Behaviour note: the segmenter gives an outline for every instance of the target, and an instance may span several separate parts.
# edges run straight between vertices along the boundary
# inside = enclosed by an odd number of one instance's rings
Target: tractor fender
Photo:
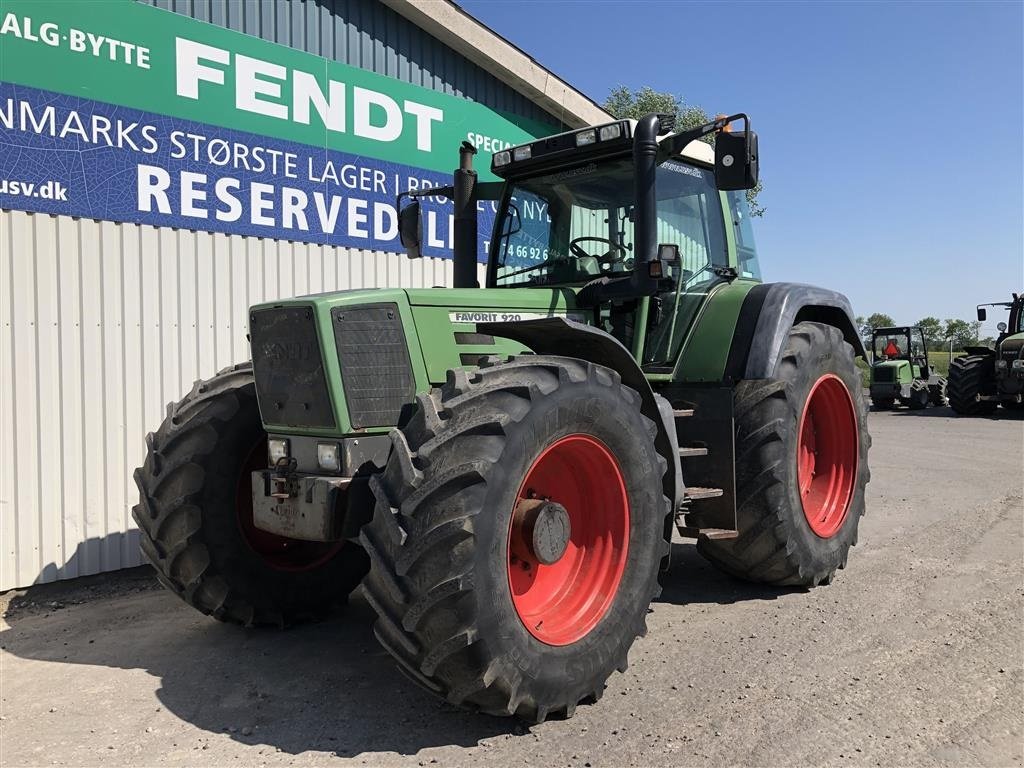
[[[961,349],[968,355],[995,356],[996,352],[993,348],[985,346],[965,346]]]
[[[748,292],[741,306],[726,365],[725,380],[730,383],[742,379],[762,379],[773,378],[787,337],[794,324],[803,321],[812,321],[836,327],[842,332],[845,340],[853,346],[856,355],[866,359],[867,353],[857,328],[849,300],[839,292],[800,283],[767,283],[757,285]]]
[[[665,399],[654,392],[639,365],[628,349],[612,335],[600,329],[559,316],[533,320],[476,324],[479,332],[510,339],[522,343],[537,354],[552,355],[585,360],[615,370],[620,376],[622,383],[638,392],[641,398],[641,412],[655,424],[658,431],[655,441],[656,448],[669,464],[663,479],[665,494],[674,504],[673,509],[679,509],[685,491],[672,406]]]

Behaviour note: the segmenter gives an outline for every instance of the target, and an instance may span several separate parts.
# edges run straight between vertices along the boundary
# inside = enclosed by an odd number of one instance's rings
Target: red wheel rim
[[[560,646],[572,644],[587,635],[607,613],[616,595],[626,563],[630,525],[628,499],[622,474],[616,459],[602,442],[588,435],[574,434],[560,439],[545,449],[531,465],[517,495],[516,508],[523,499],[548,499],[564,507],[570,523],[570,532],[564,553],[557,561],[547,565],[540,562],[527,543],[515,510],[510,523],[507,557],[508,578],[515,609],[526,629],[537,639],[549,645]]]
[[[810,389],[800,420],[797,451],[798,479],[803,511],[811,530],[821,538],[829,538],[839,530],[846,518],[851,504],[858,466],[859,439],[855,408],[849,392],[843,381],[833,374],[825,374]]]
[[[236,485],[235,504],[237,521],[243,537],[250,549],[254,552],[268,565],[276,570],[297,572],[311,570],[330,560],[344,546],[344,541],[334,542],[311,542],[284,537],[259,529],[254,525],[251,480],[251,473],[267,467],[266,440],[262,440],[254,446],[242,468]]]

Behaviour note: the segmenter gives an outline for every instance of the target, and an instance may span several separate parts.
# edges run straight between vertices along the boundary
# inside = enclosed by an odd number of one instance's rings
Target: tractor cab
[[[929,364],[927,348],[921,327],[889,327],[872,329],[872,358],[870,388],[872,401],[878,409],[891,408],[897,400],[913,409],[924,408],[930,403],[942,406],[945,402],[945,380],[935,374],[934,367]]]
[[[639,121],[624,120],[563,133],[494,153],[490,171],[503,182],[479,183],[471,166],[475,148],[464,146],[453,186],[404,194],[409,204],[399,201],[401,238],[411,256],[419,253],[421,227],[418,197],[449,196],[455,202],[454,287],[478,287],[476,213],[479,200],[493,200],[497,213],[488,246],[485,286],[497,300],[525,306],[546,301],[552,308],[565,303],[567,318],[595,326],[620,342],[647,373],[670,375],[680,367],[683,348],[695,340],[691,327],[710,296],[738,281],[737,298],[761,280],[746,194],[758,179],[757,141],[746,116],[738,113],[677,134],[670,115],[649,115]],[[700,139],[715,135],[715,148]],[[742,121],[744,130],[733,132],[731,126]]]
[[[1024,294],[1013,293],[1011,302],[995,302],[977,305],[977,316],[979,323],[987,321],[987,307],[997,307],[1009,310],[1008,322],[1000,322],[996,325],[1000,335],[996,342],[997,347],[1006,339],[1024,334]]]
[[[916,327],[873,328],[872,337],[872,349],[874,363],[885,363],[890,367],[898,370],[906,367],[909,373],[914,377],[922,377],[927,378],[930,368],[928,364],[927,352],[922,330]]]

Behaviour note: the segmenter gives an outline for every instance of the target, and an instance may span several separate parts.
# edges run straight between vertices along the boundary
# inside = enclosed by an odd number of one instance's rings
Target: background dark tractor
[[[1008,322],[998,323],[999,334],[994,348],[983,346],[969,346],[964,348],[966,355],[951,360],[948,385],[949,403],[956,413],[962,415],[990,415],[999,405],[1019,411],[1024,405],[1024,322],[1024,296],[1013,292],[1011,301],[985,304],[977,306],[977,319],[983,323],[987,318],[987,306],[1003,307],[1009,310]]]
[[[934,367],[928,364],[928,356],[923,334],[919,327],[890,327],[872,329],[872,361],[870,371],[870,393],[872,402],[877,409],[891,409],[897,401],[913,410],[922,409],[929,405],[942,406],[946,404],[947,380],[936,374]]]
[[[145,553],[166,585],[204,613],[247,624],[288,622],[323,610],[359,584],[376,613],[375,635],[409,677],[457,706],[539,722],[601,697],[607,677],[625,664],[669,560],[673,525],[719,568],[749,581],[809,587],[828,582],[845,565],[863,512],[869,438],[856,356],[865,356],[847,299],[830,290],[792,283],[762,284],[744,194],[758,179],[758,142],[743,114],[675,134],[672,118],[654,114],[548,137],[494,154],[491,169],[503,182],[477,183],[472,147],[464,144],[451,186],[400,197],[399,231],[411,257],[420,254],[421,210],[437,196],[454,200],[454,289],[356,290],[267,303],[250,309],[252,362],[197,384],[149,440],[149,454],[137,477],[142,499],[135,510]],[[477,211],[480,200],[497,201],[484,287],[478,287]],[[714,150],[699,138],[716,134]]]

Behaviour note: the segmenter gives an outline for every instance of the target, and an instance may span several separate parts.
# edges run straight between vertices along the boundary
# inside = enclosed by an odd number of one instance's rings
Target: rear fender
[[[748,292],[741,307],[726,366],[725,379],[729,382],[745,379],[762,379],[773,378],[790,329],[798,322],[811,321],[837,327],[843,334],[845,340],[853,346],[855,354],[866,359],[866,350],[858,332],[849,300],[840,293],[819,287],[796,283],[770,283],[756,286]]]
[[[993,348],[985,346],[964,346],[963,351],[968,355],[991,356],[995,356],[996,352]]]

